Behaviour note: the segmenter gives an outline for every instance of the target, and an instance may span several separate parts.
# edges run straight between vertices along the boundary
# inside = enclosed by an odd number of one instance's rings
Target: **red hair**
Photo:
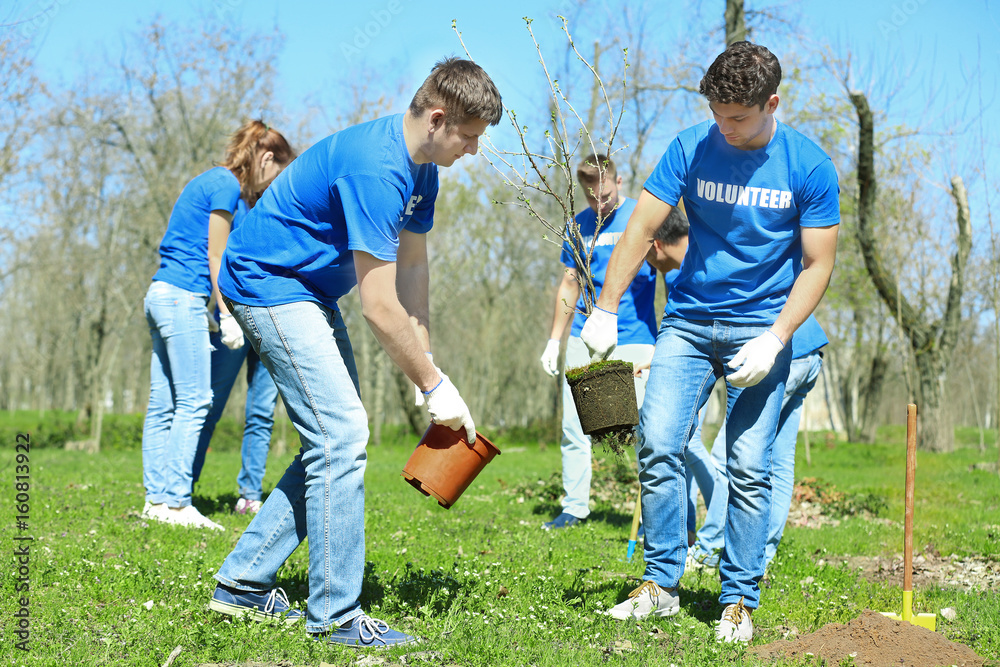
[[[237,178],[240,184],[242,197],[251,208],[261,193],[252,192],[252,171],[256,158],[260,153],[269,151],[273,154],[275,162],[284,167],[293,160],[296,154],[282,134],[258,119],[245,122],[231,137],[221,166],[228,168]]]

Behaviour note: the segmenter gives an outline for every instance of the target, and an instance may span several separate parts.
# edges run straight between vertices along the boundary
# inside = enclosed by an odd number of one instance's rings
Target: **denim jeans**
[[[211,358],[211,368],[213,403],[201,432],[193,468],[193,481],[198,482],[213,433],[226,405],[244,359],[247,363],[247,389],[242,447],[242,465],[237,480],[239,496],[252,500],[260,500],[263,496],[263,480],[272,432],[274,412],[278,393],[277,388],[257,354],[248,342],[234,351],[223,344],[219,332],[211,332],[210,339],[212,347]]]
[[[590,489],[592,474],[592,462],[591,439],[583,431],[569,385],[563,378],[562,387],[563,408],[562,425],[563,438],[561,443],[563,488],[565,494],[562,500],[562,511],[584,520],[589,514]],[[617,346],[610,357],[638,364],[648,362],[653,352],[653,345],[632,344]],[[590,361],[590,354],[580,337],[572,336],[568,339],[565,362],[565,368],[570,369],[587,365]],[[635,383],[638,406],[642,405],[646,379],[636,378]]]
[[[705,447],[701,437],[701,418],[699,424],[685,451],[687,500],[687,511],[686,528],[689,533],[696,533],[696,521],[697,497],[700,489],[706,508],[711,507],[717,475],[716,468],[708,451]]]
[[[166,503],[169,507],[180,508],[191,504],[192,471],[199,435],[212,402],[210,379],[210,351],[206,313],[207,296],[190,292],[165,282],[154,281],[148,289],[144,302],[144,308],[152,339],[149,400],[144,422],[142,442],[143,464],[143,479],[147,501],[154,504]]]
[[[359,602],[365,561],[364,484],[368,422],[360,397],[353,353],[341,313],[314,302],[301,302],[269,307],[257,307],[233,304],[229,307],[276,384],[300,437],[301,449],[214,577],[227,586],[264,593],[275,586],[277,570],[307,536],[309,553],[307,618],[306,631],[313,633],[330,631],[362,614]]]
[[[644,578],[667,588],[676,588],[683,572],[687,546],[686,521],[685,452],[699,422],[699,414],[718,378],[732,371],[726,365],[746,342],[766,332],[769,327],[664,317],[659,331],[640,419],[641,436],[637,448],[642,499],[642,516],[645,527],[644,552],[646,567]],[[764,548],[770,511],[770,459],[791,353],[788,345],[777,356],[771,371],[757,386],[732,389],[734,401],[726,431],[730,492],[726,536],[727,549],[720,565],[721,604],[736,603],[744,596],[746,607],[757,608],[759,600],[758,582],[764,572]]]
[[[771,513],[765,550],[765,568],[770,564],[776,553],[789,512],[794,485],[795,448],[804,399],[814,386],[822,369],[822,354],[818,350],[806,356],[792,360],[786,382],[779,421],[772,451],[772,496]],[[724,531],[728,493],[728,486],[720,481],[714,501],[708,504],[708,515],[698,534],[694,555],[709,564],[714,564],[725,545]],[[711,455],[719,474],[719,480],[726,480],[724,428],[714,442]]]

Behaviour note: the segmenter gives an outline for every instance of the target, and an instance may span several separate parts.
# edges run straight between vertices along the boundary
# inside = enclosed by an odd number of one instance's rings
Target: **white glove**
[[[209,332],[218,332],[220,329],[219,322],[215,318],[214,314],[211,310],[206,307],[206,315],[208,326]]]
[[[458,431],[464,427],[468,443],[474,443],[476,438],[476,429],[468,407],[448,377],[442,373],[442,380],[435,388],[425,394],[427,409],[433,421]]]
[[[739,370],[726,378],[729,383],[736,387],[744,388],[754,386],[764,379],[772,367],[778,353],[783,349],[784,345],[777,335],[769,330],[763,334],[745,343],[728,364],[731,368]]]
[[[580,338],[591,354],[591,361],[606,359],[613,351],[617,345],[618,335],[617,314],[595,307],[581,331]]]
[[[230,349],[234,350],[238,349],[244,345],[244,336],[243,331],[236,319],[231,315],[221,315],[220,327],[221,340],[224,345]]]
[[[560,343],[560,339],[549,339],[540,360],[544,370],[549,375],[554,377],[558,375],[558,362]]]
[[[414,405],[418,407],[424,405],[425,403],[424,395],[420,387],[414,384],[415,396]],[[431,352],[425,352],[426,357],[427,355],[429,361],[433,364],[433,356]],[[440,370],[440,369],[435,366],[435,368],[438,372],[438,373],[443,375]]]

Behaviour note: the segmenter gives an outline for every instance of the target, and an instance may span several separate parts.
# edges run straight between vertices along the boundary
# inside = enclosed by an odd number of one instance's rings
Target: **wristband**
[[[617,313],[606,310],[596,306],[594,306],[595,309],[606,313],[617,317]]]
[[[422,393],[426,396],[427,396],[440,386],[443,382],[443,376],[439,381],[431,390],[427,391],[422,391]]]
[[[775,336],[776,339],[778,339],[780,346],[781,344],[782,350],[785,346],[785,345],[778,336],[774,332],[769,329],[768,328],[768,332]]]
[[[220,312],[220,320],[223,319],[231,318],[234,316],[230,313],[231,314],[224,314]]]

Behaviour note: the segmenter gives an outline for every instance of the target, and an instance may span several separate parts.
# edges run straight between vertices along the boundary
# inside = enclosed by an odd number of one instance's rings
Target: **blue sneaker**
[[[584,520],[567,513],[563,512],[551,521],[542,524],[543,530],[560,529],[570,527],[581,524]]]
[[[329,633],[313,634],[314,639],[332,644],[354,648],[381,648],[394,647],[417,643],[421,640],[415,637],[390,629],[384,621],[372,618],[363,613],[348,623]]]
[[[247,615],[253,620],[262,621],[278,619],[288,624],[293,624],[305,618],[304,611],[291,609],[287,596],[281,588],[277,588],[265,593],[249,591],[240,591],[218,583],[209,605],[209,609],[224,614],[236,617]]]

